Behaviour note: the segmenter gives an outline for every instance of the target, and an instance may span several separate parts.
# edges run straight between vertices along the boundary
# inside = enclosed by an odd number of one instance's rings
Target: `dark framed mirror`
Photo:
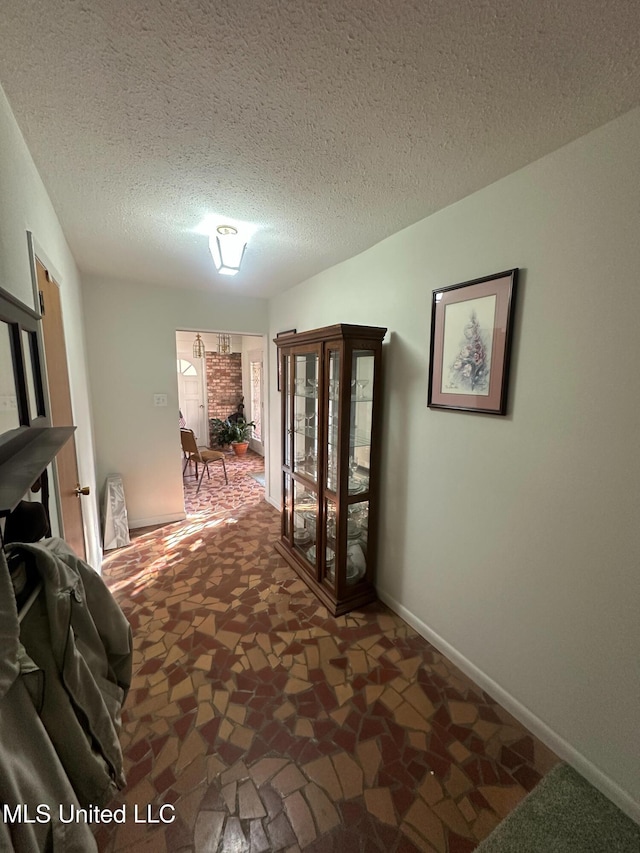
[[[6,291],[0,288],[0,443],[5,434],[16,428],[45,426],[49,424],[46,412],[42,371],[43,362],[39,332],[39,314]]]
[[[18,386],[16,380],[16,360],[14,354],[14,335],[12,326],[6,320],[0,320],[0,435],[21,426],[21,420],[18,399]]]
[[[0,287],[0,519],[9,515],[51,462],[62,445],[69,439],[75,427],[51,427],[45,390],[43,371],[44,360],[40,329],[40,315]]]

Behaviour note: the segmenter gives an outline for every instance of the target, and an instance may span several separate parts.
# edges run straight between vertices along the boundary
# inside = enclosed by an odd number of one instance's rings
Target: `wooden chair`
[[[182,427],[180,431],[182,448],[185,460],[183,468],[183,477],[188,463],[195,462],[195,475],[198,479],[198,463],[203,467],[198,481],[197,494],[199,493],[205,469],[210,480],[209,467],[209,463],[221,460],[225,478],[225,483],[228,484],[228,480],[225,462],[225,454],[220,451],[199,448],[193,431]]]

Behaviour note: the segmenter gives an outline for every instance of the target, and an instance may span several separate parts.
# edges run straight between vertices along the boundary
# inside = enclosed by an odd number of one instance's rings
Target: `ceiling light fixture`
[[[216,228],[216,233],[210,237],[209,246],[217,271],[224,275],[234,275],[239,272],[246,245],[243,238],[238,236],[238,230],[232,225],[221,225]]]
[[[224,333],[222,334],[218,334],[218,354],[229,354],[231,351],[231,339],[229,334]]]
[[[197,333],[196,338],[193,345],[193,358],[205,358],[205,345],[199,333]]]

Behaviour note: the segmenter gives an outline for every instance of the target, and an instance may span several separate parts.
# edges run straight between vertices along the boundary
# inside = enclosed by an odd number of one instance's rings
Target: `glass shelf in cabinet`
[[[317,483],[317,467],[310,468],[306,466],[298,466],[295,470],[295,474],[300,477],[305,478],[305,484],[310,483],[315,486]]]
[[[355,431],[349,433],[349,447],[365,447],[370,446],[371,442],[370,434]],[[328,434],[328,443],[332,448],[338,445],[338,428],[331,428]]]
[[[299,520],[302,522],[301,526],[308,524],[313,518],[313,523],[315,523],[316,515],[316,505],[315,501],[310,501],[305,503],[299,503],[294,506],[294,515],[299,515]]]
[[[302,428],[297,428],[294,430],[294,434],[302,437],[313,438],[317,438],[317,428],[313,427],[306,427]]]
[[[366,400],[371,392],[371,387],[367,388],[370,384],[370,380],[361,378],[352,381],[352,397],[359,401],[363,401]]]
[[[350,432],[349,437],[349,447],[365,447],[371,445],[371,437],[369,433],[354,431],[356,432]]]

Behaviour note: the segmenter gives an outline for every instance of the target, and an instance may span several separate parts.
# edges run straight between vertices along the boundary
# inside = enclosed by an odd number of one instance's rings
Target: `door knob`
[[[81,487],[78,482],[74,491],[75,495],[79,497],[83,495],[85,496],[90,494],[90,486]]]

